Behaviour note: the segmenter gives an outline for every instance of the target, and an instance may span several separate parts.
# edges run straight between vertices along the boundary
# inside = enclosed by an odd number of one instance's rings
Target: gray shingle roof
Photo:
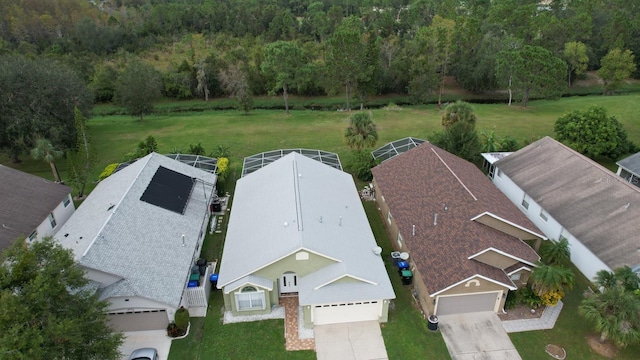
[[[21,236],[28,237],[71,192],[71,188],[0,164],[0,251],[8,247]]]
[[[549,137],[545,137],[495,163],[502,171],[565,228],[588,248],[611,269],[626,265],[633,267],[640,265],[640,244],[638,220],[640,216],[640,189],[632,185],[597,163]]]
[[[319,291],[301,285],[299,292],[301,304],[305,298],[314,298],[310,293],[328,292],[323,299],[329,301],[331,291],[338,297],[345,295],[356,301],[359,296],[367,298],[383,294],[385,299],[396,298],[381,258],[373,253],[376,242],[351,175],[294,152],[238,180],[222,258],[218,286],[222,287],[300,250],[305,250],[341,262],[340,273],[363,279],[372,283],[345,289],[343,294],[337,294],[328,286]],[[327,271],[336,276],[335,268],[330,266],[318,272]]]
[[[140,296],[178,307],[192,264],[192,259],[200,254],[196,247],[202,225],[208,215],[207,199],[211,196],[212,185],[216,180],[215,175],[154,153],[139,160],[104,180],[98,185],[56,235],[56,239],[66,247],[72,249],[76,258],[83,266],[119,276],[123,279],[102,290],[101,298],[117,296]],[[208,183],[196,182],[183,215],[165,209],[139,200],[160,165],[167,168]]]

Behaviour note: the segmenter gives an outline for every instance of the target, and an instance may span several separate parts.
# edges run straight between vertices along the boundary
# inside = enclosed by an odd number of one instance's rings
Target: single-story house
[[[409,254],[409,264],[414,276],[414,295],[426,314],[444,315],[485,311],[501,312],[508,292],[526,285],[531,271],[540,257],[525,240],[535,244],[545,239],[538,228],[510,202],[475,165],[429,143],[425,142],[418,146],[385,161],[372,169],[374,177],[373,186],[375,198],[395,249]]]
[[[31,242],[35,239],[53,235],[67,220],[75,210],[71,195],[71,188],[0,164],[0,217],[0,252],[10,246],[18,238],[23,237]]]
[[[618,168],[616,174],[635,186],[640,187],[640,152],[639,152],[617,162]]]
[[[640,228],[636,222],[640,215],[640,189],[609,170],[565,145],[549,137],[545,137],[520,150],[495,162],[494,183],[515,205],[551,239],[565,238],[569,241],[572,261],[587,278],[592,279],[600,269],[610,271],[623,266],[629,266],[636,271],[640,271]]]
[[[189,307],[184,295],[192,274],[192,270],[199,256],[208,223],[211,199],[214,195],[216,175],[159,154],[153,153],[132,163],[99,183],[55,237],[64,247],[72,249],[76,260],[86,271],[86,276],[92,281],[101,299],[109,301],[109,317],[114,328],[121,331],[164,329],[174,318],[175,311],[181,306]],[[199,279],[199,283],[208,283],[208,279]]]
[[[223,292],[225,310],[237,316],[267,314],[278,304],[280,296],[298,296],[306,328],[324,324],[374,320],[387,322],[389,301],[396,297],[382,261],[381,255],[351,175],[296,152],[292,152],[238,179],[228,226],[219,275],[218,286]]]

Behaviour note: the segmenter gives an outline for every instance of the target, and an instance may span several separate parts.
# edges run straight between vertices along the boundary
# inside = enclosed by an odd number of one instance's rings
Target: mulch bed
[[[616,348],[613,344],[608,341],[600,342],[599,336],[588,336],[587,341],[592,350],[605,357],[610,358],[614,358],[616,353]]]
[[[531,312],[531,308],[521,305],[514,308],[506,310],[507,314],[498,313],[499,318],[503,321],[508,320],[533,319],[541,317],[544,311],[545,307],[543,306],[536,309],[534,313]]]

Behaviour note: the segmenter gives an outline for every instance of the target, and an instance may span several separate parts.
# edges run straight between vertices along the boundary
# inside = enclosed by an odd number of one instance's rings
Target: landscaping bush
[[[107,165],[100,175],[99,174],[99,179],[100,181],[110,176],[115,170],[119,164],[117,163],[114,163]]]
[[[175,323],[177,327],[185,332],[186,332],[189,322],[189,310],[183,307],[179,307],[181,308],[176,311],[175,318]]]

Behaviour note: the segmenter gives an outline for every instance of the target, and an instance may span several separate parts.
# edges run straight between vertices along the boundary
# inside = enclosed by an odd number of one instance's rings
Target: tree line
[[[179,99],[233,95],[233,86],[225,86],[223,72],[242,77],[248,94],[261,95],[274,91],[272,84],[281,83],[274,72],[262,71],[266,46],[283,40],[297,46],[296,55],[305,66],[297,71],[295,82],[287,85],[286,93],[312,96],[346,92],[365,101],[368,95],[393,93],[408,94],[414,103],[424,103],[429,94],[440,94],[445,75],[452,75],[463,88],[478,93],[509,88],[525,106],[529,97],[553,97],[562,93],[572,80],[590,70],[600,69],[606,56],[620,54],[615,60],[629,72],[637,74],[633,54],[640,52],[640,19],[633,3],[625,0],[582,0],[541,2],[536,0],[474,0],[330,0],[320,1],[178,0],[109,0],[90,2],[83,0],[53,0],[44,4],[34,0],[0,0],[2,51],[58,57],[69,63],[94,90],[97,101],[114,101],[112,72],[123,72],[122,64],[129,55],[163,57],[177,47],[187,48],[181,58],[171,59],[169,64],[144,58],[160,72],[162,95]],[[615,91],[614,70],[602,73],[609,88],[605,92]]]

